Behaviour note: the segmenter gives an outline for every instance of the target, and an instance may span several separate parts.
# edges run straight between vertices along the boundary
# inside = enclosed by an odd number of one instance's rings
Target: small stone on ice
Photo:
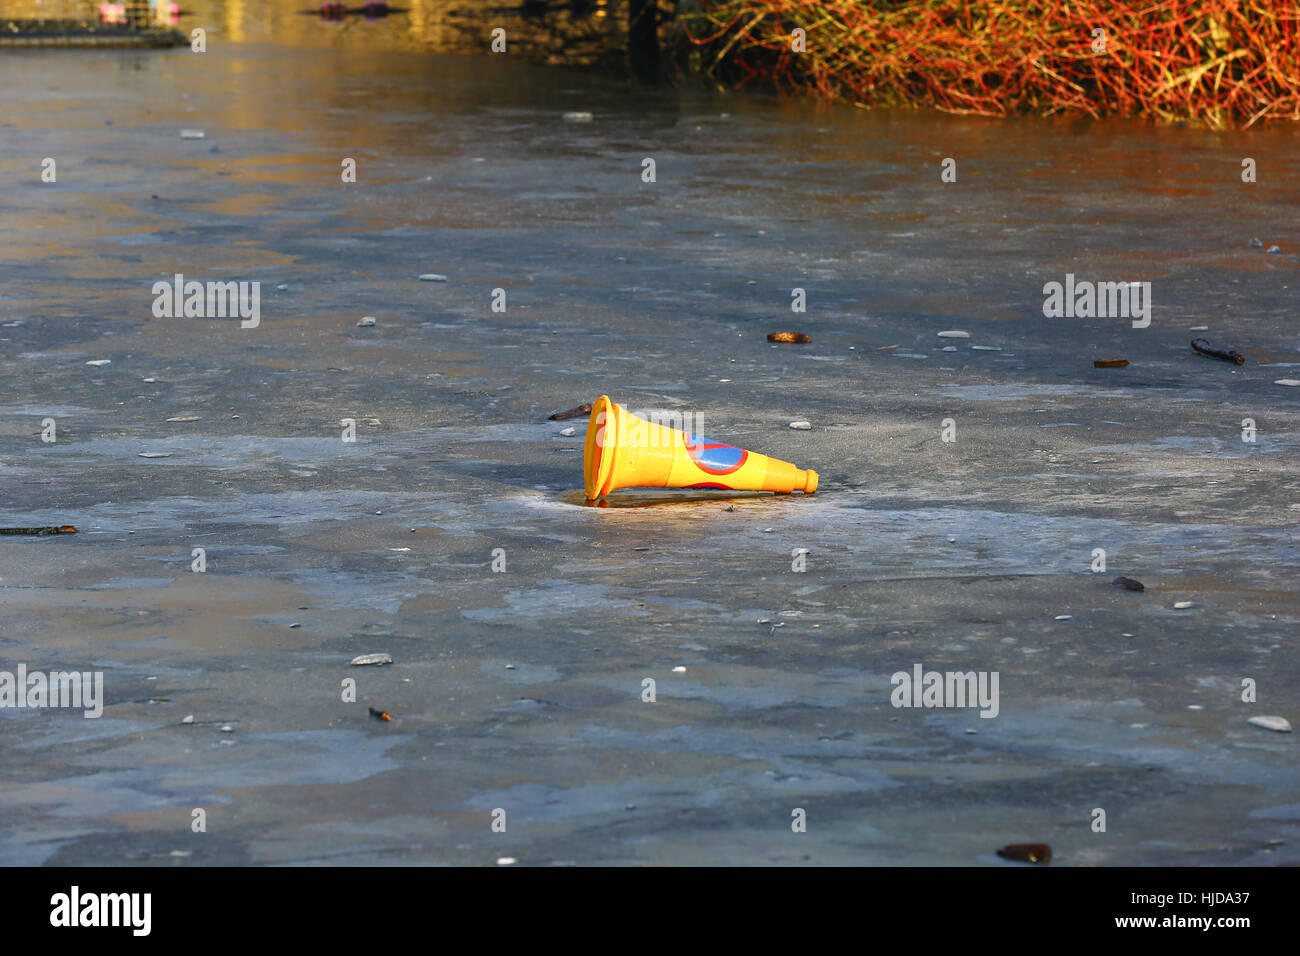
[[[373,653],[358,656],[351,660],[351,666],[378,665],[393,664],[393,659],[389,654],[383,653]]]
[[[171,453],[149,452],[139,453],[139,457],[152,459],[157,458],[164,458],[171,457]]]
[[[296,623],[292,623],[288,626],[292,629],[295,628],[299,628],[302,626],[301,623],[295,622]]]
[[[797,421],[791,422],[789,426],[791,429],[808,430],[812,428],[811,422],[801,420]]]
[[[979,345],[973,345],[971,350],[1001,351],[1000,347],[985,346]]]
[[[1263,244],[1261,240],[1257,238],[1252,238],[1249,243],[1249,248],[1262,248]]]
[[[959,330],[948,330],[938,333],[938,337],[951,338],[969,338],[971,333]]]
[[[674,673],[682,673],[686,672],[686,668],[683,666],[677,666],[672,669]]]
[[[89,366],[100,367],[111,364],[111,360],[105,359],[99,360],[91,360],[84,363]]]
[[[427,274],[422,274],[418,277],[420,281],[445,282],[448,281],[447,276],[433,273],[425,273]]]
[[[205,135],[204,131],[200,130],[187,129],[180,132],[180,138],[185,139],[203,139]]]
[[[568,122],[582,123],[591,122],[593,118],[593,114],[585,111],[571,111],[563,114],[563,119]]]
[[[957,347],[953,346],[945,346],[940,350],[946,352],[954,352],[958,351]]]
[[[1193,602],[1187,601],[1182,601],[1176,602],[1172,606],[1176,609],[1187,609],[1193,607]]]
[[[180,722],[183,724],[194,724],[194,715],[188,715]]]
[[[1274,384],[1286,386],[1300,386],[1300,380],[1296,379],[1281,379],[1279,380],[1275,380]]]
[[[228,724],[223,724],[220,729],[220,732],[225,733],[233,733],[234,729],[232,725]]]
[[[496,860],[498,865],[511,865],[517,862],[516,858],[508,857],[501,857]]]
[[[173,417],[166,420],[168,422],[191,422],[200,420],[200,416],[179,416],[177,417]]]
[[[1072,620],[1072,615],[1057,615],[1054,619],[1058,621]]]
[[[510,664],[506,664],[504,669],[512,670],[516,669],[516,665]]]
[[[1282,717],[1278,716],[1256,716],[1248,719],[1248,724],[1277,732],[1292,732],[1292,726],[1289,721]]]
[[[372,316],[364,316],[355,324],[359,327],[374,327],[376,324],[376,319]]]
[[[573,427],[569,427],[562,430],[559,434],[563,437],[571,437],[575,435],[575,430]]]
[[[275,287],[277,291],[285,291],[290,287],[286,284],[280,284]]]
[[[1280,246],[1275,245],[1271,245],[1266,251],[1267,254],[1276,254],[1281,252]]]
[[[771,533],[775,531],[775,529],[773,528],[764,528],[762,533]]]

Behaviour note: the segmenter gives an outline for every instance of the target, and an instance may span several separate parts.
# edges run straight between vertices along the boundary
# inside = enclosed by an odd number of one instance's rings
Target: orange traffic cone
[[[819,474],[812,470],[802,470],[785,461],[705,439],[691,433],[642,419],[603,395],[593,404],[586,435],[584,454],[585,494],[592,501],[622,487],[698,488],[787,493],[795,491],[816,492]]]

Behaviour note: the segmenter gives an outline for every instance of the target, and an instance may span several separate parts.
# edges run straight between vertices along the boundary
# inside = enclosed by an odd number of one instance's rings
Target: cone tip
[[[805,472],[807,476],[804,489],[804,493],[808,494],[815,493],[817,489],[819,481],[819,474],[814,470],[809,469]]]

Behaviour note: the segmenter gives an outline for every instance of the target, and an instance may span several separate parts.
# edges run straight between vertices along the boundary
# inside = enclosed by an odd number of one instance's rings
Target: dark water
[[[493,862],[994,864],[1004,842],[1050,842],[1057,865],[1297,862],[1295,737],[1246,725],[1258,713],[1297,717],[1298,389],[1273,383],[1298,378],[1295,129],[1227,133],[1065,120],[982,121],[919,113],[869,113],[766,98],[631,86],[596,73],[534,67],[521,57],[417,52],[303,17],[291,39],[270,28],[289,7],[228,4],[207,52],[23,52],[0,56],[0,347],[0,525],[76,524],[78,536],[0,539],[0,668],[103,670],[108,704],[98,721],[67,711],[0,710],[0,861],[11,863]],[[725,499],[621,493],[601,510],[581,504],[581,422],[544,418],[604,392],[629,406],[701,414],[710,435],[820,471],[816,497]],[[153,281],[175,275],[261,282],[261,322],[153,317]],[[892,708],[890,675],[914,666],[1000,674],[1000,711]],[[1152,320],[1044,318],[1043,284],[1065,278],[1151,282]],[[1242,367],[1196,357],[1187,343],[1199,335],[1247,355]],[[809,332],[811,346],[768,345],[777,329]],[[392,654],[389,668],[348,667],[355,654]],[[1109,587],[1117,573],[1144,581],[1141,594]],[[58,183],[40,182],[41,158],[57,159]],[[1256,159],[1258,183],[1241,183],[1241,158]],[[806,289],[808,312],[791,313],[791,289]],[[190,832],[193,808],[208,811],[207,833]],[[357,160],[357,183],[339,181],[344,157]],[[943,158],[957,160],[957,182],[940,182]],[[808,832],[791,833],[793,809],[807,810]],[[806,572],[791,571],[794,548],[809,548]],[[357,442],[340,441],[342,418],[357,422]],[[343,679],[357,679],[357,703],[341,701]]]

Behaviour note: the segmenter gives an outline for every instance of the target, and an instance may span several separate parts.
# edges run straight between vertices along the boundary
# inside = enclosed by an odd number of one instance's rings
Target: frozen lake
[[[77,525],[77,536],[0,538],[0,669],[103,671],[105,712],[0,710],[0,862],[11,864],[490,863],[991,864],[1005,842],[1050,842],[1056,865],[1300,864],[1296,737],[1247,725],[1256,714],[1299,719],[1300,389],[1273,383],[1300,377],[1298,130],[1218,133],[1120,123],[985,120],[833,108],[693,90],[637,89],[598,74],[332,35],[305,17],[290,44],[248,23],[211,30],[208,52],[5,52],[0,62],[0,526]],[[599,509],[581,499],[583,421],[545,418],[605,393],[627,406],[701,414],[711,436],[820,471],[818,494],[775,498],[620,492]],[[186,279],[261,282],[260,320],[154,317],[153,282]],[[1043,284],[1078,279],[1152,283],[1149,328],[1120,317],[1045,318]],[[999,674],[999,709],[893,707],[890,677],[914,668]],[[1242,367],[1194,355],[1196,336],[1247,356]],[[811,345],[769,345],[767,332],[808,332]],[[391,667],[349,667],[368,652],[391,653]],[[1257,161],[1258,183],[1241,183],[1241,158]],[[1111,587],[1116,574],[1143,581],[1143,593]],[[57,183],[40,181],[42,158],[56,159]],[[206,809],[207,833],[191,832],[193,809]]]

